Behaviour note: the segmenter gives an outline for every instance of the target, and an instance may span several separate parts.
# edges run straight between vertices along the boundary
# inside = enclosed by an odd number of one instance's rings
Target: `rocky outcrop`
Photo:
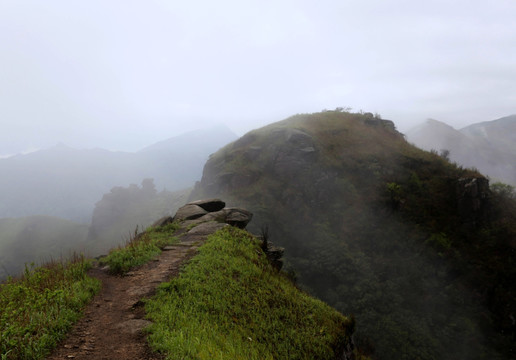
[[[254,214],[244,209],[238,208],[225,208],[225,202],[219,199],[208,199],[206,200],[197,200],[189,203],[178,209],[178,210],[174,217],[167,216],[160,219],[153,224],[153,227],[164,226],[175,221],[179,221],[183,223],[184,226],[197,226],[201,224],[210,222],[223,223],[243,229],[244,229],[251,220]]]
[[[488,217],[488,206],[489,184],[489,180],[483,177],[476,177],[472,178],[462,178],[457,181],[456,190],[458,212],[463,225],[469,227],[475,227],[487,221]]]

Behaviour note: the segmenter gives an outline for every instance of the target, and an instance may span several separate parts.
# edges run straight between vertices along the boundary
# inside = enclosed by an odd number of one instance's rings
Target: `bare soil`
[[[85,310],[83,318],[74,326],[69,335],[54,351],[48,358],[49,360],[66,359],[88,359],[125,360],[129,359],[160,360],[164,359],[163,355],[152,352],[147,343],[143,329],[151,323],[145,317],[142,300],[153,295],[158,285],[177,275],[181,266],[195,254],[197,248],[204,240],[207,234],[185,234],[178,245],[166,247],[159,257],[121,277],[110,275],[108,269],[95,266],[90,271],[90,275],[101,280],[102,288]]]

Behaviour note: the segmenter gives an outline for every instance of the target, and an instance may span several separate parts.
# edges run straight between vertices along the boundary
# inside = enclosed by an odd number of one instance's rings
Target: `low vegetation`
[[[165,246],[177,242],[177,238],[172,235],[178,228],[178,223],[172,223],[163,227],[149,228],[142,234],[137,234],[138,230],[136,228],[134,237],[127,243],[125,247],[119,247],[113,250],[105,257],[99,261],[103,264],[107,264],[111,273],[121,275],[127,272],[137,266],[142,265],[161,253],[161,249]]]
[[[330,307],[298,290],[288,279],[272,268],[260,248],[259,241],[244,231],[234,228],[226,228],[210,236],[197,255],[183,270],[180,276],[160,286],[157,295],[146,303],[147,316],[154,322],[148,330],[150,344],[154,349],[167,355],[168,359],[334,359],[336,351],[342,351],[354,329],[354,320],[345,317]]]
[[[23,275],[16,279],[9,279],[0,286],[0,356],[1,360],[16,359],[40,359],[46,356],[50,351],[65,335],[72,325],[81,315],[82,308],[100,288],[99,281],[88,276],[86,272],[91,264],[81,256],[75,256],[72,261],[65,263],[53,261],[43,266],[36,268],[27,267]]]

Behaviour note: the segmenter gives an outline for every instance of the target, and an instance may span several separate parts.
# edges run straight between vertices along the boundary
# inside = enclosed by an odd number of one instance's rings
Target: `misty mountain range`
[[[431,119],[407,132],[406,136],[408,141],[423,149],[440,151],[445,150],[449,151],[450,160],[467,167],[474,167],[490,177],[492,182],[499,181],[516,186],[516,114],[495,120],[474,124],[458,130],[442,122]]]
[[[0,160],[0,218],[13,218],[34,215],[45,215],[58,217],[82,223],[90,223],[94,204],[113,187],[140,183],[144,178],[153,178],[158,190],[166,189],[172,191],[193,186],[194,182],[200,178],[203,166],[209,155],[238,136],[223,125],[212,129],[194,131],[159,142],[134,153],[112,151],[101,149],[78,150],[59,144],[54,147],[24,155],[18,155]]]
[[[71,184],[60,184],[70,194],[54,197],[63,202],[57,204],[39,197],[39,204],[63,211],[62,204],[73,204],[72,195],[91,181],[117,176],[127,182],[112,185],[97,197],[90,226],[52,217],[33,217],[0,221],[0,266],[0,278],[21,262],[48,256],[46,249],[54,249],[57,256],[74,247],[81,251],[104,251],[120,242],[120,231],[151,221],[188,200],[211,197],[223,198],[229,206],[243,206],[255,214],[251,231],[270,230],[272,241],[285,248],[286,268],[296,277],[300,286],[345,314],[355,314],[358,325],[355,341],[359,347],[375,357],[386,359],[439,359],[477,358],[504,359],[513,352],[511,338],[516,330],[512,317],[516,310],[514,291],[516,231],[516,201],[490,189],[488,180],[476,170],[458,166],[435,154],[420,150],[408,142],[391,121],[381,119],[369,113],[359,114],[337,111],[327,111],[322,113],[298,115],[250,132],[239,139],[223,130],[220,136],[212,130],[154,144],[134,154],[109,152],[104,150],[79,151],[60,146],[12,160],[10,171],[19,175],[17,181],[31,180],[37,194],[25,187],[26,197],[42,195],[47,187],[57,194],[63,194],[52,181],[67,179]],[[510,162],[514,117],[504,121],[483,123],[458,131],[442,123],[430,120],[419,131],[421,141],[428,140],[430,149],[446,149],[457,154],[470,154],[473,160],[494,158]],[[167,182],[195,186],[193,191],[171,192]],[[31,164],[46,181],[30,178],[32,173],[23,164]],[[431,127],[440,143],[430,143],[432,132],[424,127]],[[16,181],[3,184],[16,190]],[[105,170],[108,175],[91,173]],[[53,170],[45,172],[45,164]]]

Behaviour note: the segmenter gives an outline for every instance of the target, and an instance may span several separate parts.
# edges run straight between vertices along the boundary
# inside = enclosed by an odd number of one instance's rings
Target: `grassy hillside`
[[[346,318],[329,306],[299,291],[293,284],[270,265],[260,247],[258,240],[245,231],[228,227],[210,236],[197,255],[183,270],[179,277],[161,285],[157,295],[145,305],[148,315],[155,323],[149,328],[151,345],[155,349],[166,354],[168,359],[333,359],[343,354],[350,343],[354,327],[354,320]]]
[[[218,197],[228,199],[228,204],[239,204],[256,213],[251,229],[268,224],[274,242],[286,248],[286,256],[304,287],[344,313],[354,313],[360,326],[356,336],[358,344],[379,359],[436,359],[505,358],[513,353],[512,342],[514,327],[509,318],[515,311],[514,287],[515,239],[515,213],[509,205],[502,208],[491,193],[483,176],[474,170],[457,167],[435,154],[423,151],[407,143],[391,122],[378,119],[367,113],[326,112],[308,115],[299,115],[251,132],[214,154],[205,166],[202,180],[190,198]]]
[[[354,319],[345,317],[334,309],[302,292],[284,275],[271,266],[257,239],[245,231],[236,228],[226,227],[208,238],[197,254],[182,270],[178,277],[160,286],[156,295],[145,303],[146,314],[154,322],[148,330],[150,345],[170,359],[350,359],[353,353],[352,335],[355,327]],[[0,312],[0,358],[5,359],[39,359],[48,354],[80,315],[83,306],[99,288],[99,282],[85,275],[90,263],[77,256],[73,262],[64,264],[54,262],[25,272],[24,276],[0,285],[0,305],[5,311]],[[180,225],[173,223],[162,227],[151,228],[124,248],[114,250],[104,260],[115,273],[122,273],[151,259],[159,253],[161,247],[177,241],[176,231]]]
[[[32,216],[30,217],[11,219],[0,219],[0,281],[10,275],[18,275],[23,271],[25,264],[33,262],[40,263],[45,262],[51,259],[68,258],[74,251],[79,252],[84,251],[86,247],[86,239],[88,231],[88,225],[75,223],[71,221],[48,216]]]
[[[27,269],[21,277],[9,281],[0,285],[0,343],[0,356],[1,360],[22,359],[32,360],[44,358],[64,337],[75,321],[81,316],[82,308],[100,288],[100,282],[86,275],[90,263],[81,257],[75,257],[69,262],[50,262],[39,268]]]

